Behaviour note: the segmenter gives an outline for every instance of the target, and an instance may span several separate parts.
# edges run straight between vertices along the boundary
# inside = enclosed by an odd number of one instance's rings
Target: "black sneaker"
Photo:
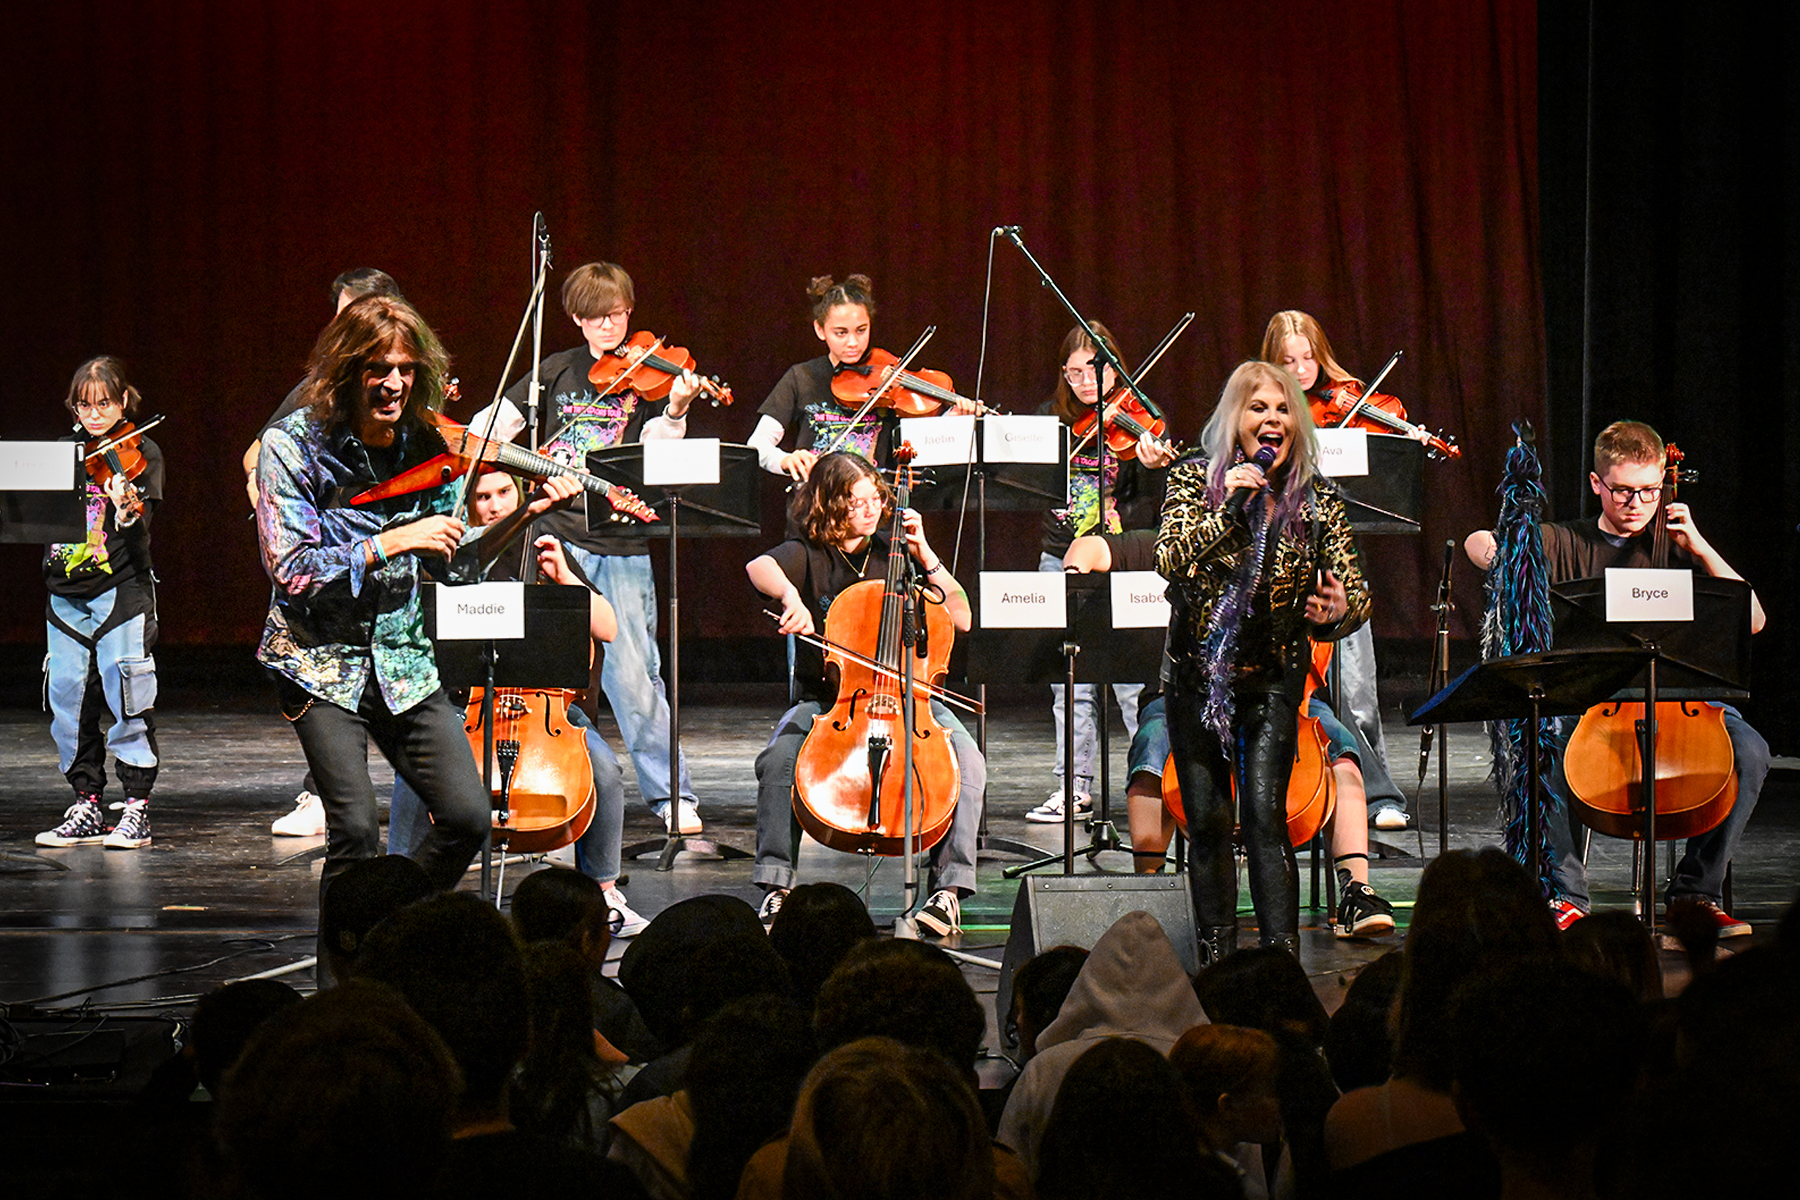
[[[766,926],[772,924],[782,907],[788,891],[782,888],[774,888],[766,892],[758,913],[760,922]]]
[[[66,810],[63,822],[54,829],[37,834],[35,840],[36,844],[51,847],[61,847],[99,843],[106,837],[108,832],[100,805],[99,795],[81,795],[77,801]]]
[[[917,917],[918,924],[938,936],[945,937],[961,932],[960,919],[960,902],[957,892],[948,888],[939,890],[932,895]]]
[[[1336,915],[1334,933],[1341,938],[1379,937],[1391,933],[1395,927],[1392,906],[1378,895],[1368,884],[1350,879],[1344,883]]]

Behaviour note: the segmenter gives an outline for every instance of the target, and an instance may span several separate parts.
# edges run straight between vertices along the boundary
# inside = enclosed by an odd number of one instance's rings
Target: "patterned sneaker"
[[[1058,824],[1064,822],[1064,792],[1060,788],[1050,794],[1045,803],[1028,811],[1025,815],[1027,822]],[[1077,820],[1084,820],[1091,815],[1092,807],[1091,799],[1088,793],[1077,790],[1074,794],[1075,804],[1075,816]]]
[[[314,837],[323,835],[326,831],[326,822],[320,797],[304,789],[295,799],[295,807],[292,812],[275,820],[271,826],[271,833],[276,836],[299,837]]]
[[[52,830],[40,833],[35,838],[36,844],[51,847],[63,847],[101,842],[107,834],[98,794],[81,795],[65,812],[63,823]]]
[[[1334,932],[1337,937],[1344,938],[1378,937],[1391,933],[1395,927],[1391,904],[1379,896],[1368,884],[1353,880],[1342,880],[1340,900],[1336,915]]]
[[[613,936],[629,938],[641,933],[650,922],[631,908],[623,891],[617,888],[609,888],[604,891],[605,898],[611,909],[611,931]]]
[[[1565,931],[1588,914],[1566,899],[1558,898],[1549,902],[1550,912],[1559,931]]]
[[[787,889],[775,888],[767,891],[758,911],[759,920],[766,926],[772,923],[781,910],[787,893]]]
[[[152,841],[147,801],[128,801],[123,807],[123,813],[117,825],[105,835],[103,843],[107,849],[139,849],[150,845]]]
[[[960,917],[960,899],[954,890],[946,888],[939,890],[932,895],[917,917],[918,924],[938,936],[945,937],[961,932]]]

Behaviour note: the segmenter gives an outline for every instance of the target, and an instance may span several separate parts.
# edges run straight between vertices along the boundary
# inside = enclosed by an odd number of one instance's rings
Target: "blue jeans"
[[[1688,840],[1666,895],[1671,900],[1687,896],[1706,898],[1718,903],[1722,898],[1725,872],[1760,795],[1760,791],[1771,765],[1768,743],[1742,717],[1734,707],[1716,703],[1711,706],[1723,709],[1725,727],[1734,752],[1738,783],[1737,795],[1727,817],[1710,831]],[[1555,892],[1585,911],[1591,906],[1586,871],[1566,797],[1568,793],[1561,750],[1565,748],[1579,718],[1572,716],[1554,719],[1558,751],[1548,784],[1552,793],[1547,830],[1551,875]]]
[[[154,660],[149,654],[156,637],[154,591],[149,585],[126,584],[87,600],[50,595],[47,616],[47,695],[61,771],[77,793],[100,795],[106,784],[105,757],[110,749],[124,795],[132,800],[149,797],[159,767],[153,715],[156,687]]]
[[[564,551],[615,609],[619,629],[614,640],[604,646],[601,683],[634,766],[641,798],[649,805],[669,798],[670,717],[657,642],[658,614],[649,554],[630,556],[597,555],[565,541]],[[679,795],[687,801],[696,799],[684,754],[679,762]]]
[[[758,785],[757,845],[752,878],[756,884],[786,889],[794,886],[798,822],[794,815],[793,798],[796,763],[801,747],[823,707],[817,701],[802,701],[782,715],[767,746],[758,756],[755,766]],[[959,796],[948,833],[929,851],[930,869],[929,891],[950,887],[973,893],[976,886],[976,851],[985,785],[985,762],[973,738],[945,704],[933,699],[931,706],[934,718],[948,731],[959,770]]]
[[[1101,694],[1099,685],[1077,683],[1070,708],[1075,728],[1074,765],[1077,792],[1092,793],[1099,749],[1098,717]],[[1127,739],[1134,738],[1138,728],[1138,703],[1143,684],[1112,684],[1112,692],[1118,701],[1123,715]],[[1059,781],[1063,778],[1065,733],[1064,694],[1067,684],[1052,684],[1056,744],[1053,773]],[[1061,560],[1044,552],[1040,557],[1040,572],[1062,572]]]
[[[570,723],[584,732],[595,785],[595,812],[586,832],[574,844],[578,870],[604,885],[614,882],[620,874],[624,799],[621,767],[613,751],[579,708],[568,709]],[[424,803],[402,776],[396,774],[390,805],[388,840],[388,853],[415,857],[431,825]]]

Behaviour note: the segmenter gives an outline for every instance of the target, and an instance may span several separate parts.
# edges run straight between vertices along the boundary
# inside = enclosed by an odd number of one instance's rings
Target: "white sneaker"
[[[696,802],[684,798],[679,801],[678,826],[676,833],[681,834],[697,834],[702,832],[703,826]],[[666,829],[668,820],[668,801],[662,800],[650,805],[658,820]]]
[[[629,938],[641,933],[650,921],[631,908],[623,891],[617,888],[609,888],[604,890],[604,896],[612,911],[612,920],[611,929],[613,936]]]
[[[1378,810],[1373,817],[1372,824],[1376,829],[1386,831],[1397,831],[1406,829],[1409,823],[1407,813],[1403,810],[1391,807],[1385,807]]]
[[[779,913],[788,893],[788,889],[774,888],[767,891],[759,908],[758,915],[760,922],[766,926],[771,924]]]
[[[1061,824],[1064,819],[1064,792],[1060,788],[1050,794],[1045,803],[1028,811],[1025,815],[1027,822]],[[1092,807],[1091,797],[1087,792],[1077,791],[1074,794],[1076,819],[1081,821],[1091,815]]]
[[[316,794],[304,790],[295,798],[295,807],[292,812],[274,821],[271,826],[271,833],[276,836],[297,837],[316,837],[326,833],[326,822],[321,799]]]

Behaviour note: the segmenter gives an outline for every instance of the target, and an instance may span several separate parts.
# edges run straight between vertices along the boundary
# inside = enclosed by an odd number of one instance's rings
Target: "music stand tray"
[[[1601,577],[1570,581],[1552,588],[1553,642],[1559,650],[1652,647],[1657,651],[1657,692],[1659,700],[1699,700],[1742,701],[1750,698],[1750,587],[1745,581],[1694,574],[1694,619],[1690,621],[1608,623],[1606,619],[1605,580]],[[1644,683],[1640,675],[1611,699],[1642,701]]]
[[[680,495],[679,525],[682,533],[750,537],[762,535],[761,502],[763,476],[754,447],[728,443],[719,445],[719,483],[669,487],[644,483],[643,443],[626,443],[591,452],[586,459],[589,473],[634,491],[663,519],[659,521],[616,523],[590,508],[589,528],[604,528],[608,534],[654,538],[672,537],[674,523],[669,519],[675,493]]]
[[[0,532],[0,543],[43,544],[83,540],[86,532],[86,499],[77,443],[64,441],[0,441]]]
[[[1400,434],[1367,433],[1368,474],[1331,479],[1343,494],[1352,528],[1364,533],[1419,533],[1423,508],[1423,481],[1422,468],[1426,455],[1423,444]]]

